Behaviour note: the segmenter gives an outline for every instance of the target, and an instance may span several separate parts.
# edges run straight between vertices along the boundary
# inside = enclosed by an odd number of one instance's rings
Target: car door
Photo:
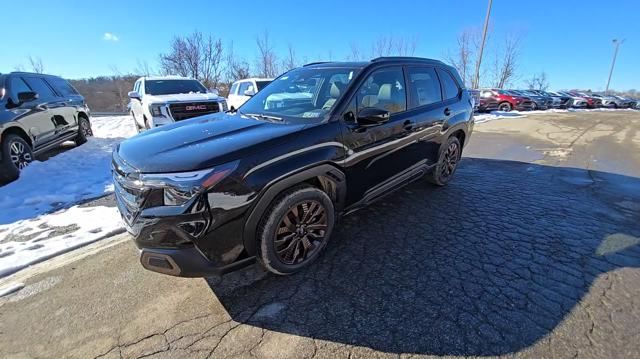
[[[239,85],[239,83],[235,82],[231,87],[228,94],[227,99],[228,104],[229,108],[235,108],[239,107],[237,103],[238,97],[237,93]]]
[[[372,199],[392,189],[397,180],[419,161],[412,145],[414,140],[411,135],[415,133],[415,124],[407,107],[407,97],[404,73],[402,67],[394,66],[374,70],[361,84],[349,106],[342,116],[343,130],[343,142],[347,149],[348,156],[344,159],[350,191],[348,201],[354,203],[363,197]],[[374,108],[389,111],[389,119],[385,123],[364,126],[357,122],[357,114],[366,108]]]
[[[51,120],[51,115],[46,104],[53,99],[53,93],[50,89],[42,93],[38,92],[38,88],[28,85],[23,76],[10,76],[10,90],[14,98],[17,99],[20,92],[35,92],[39,98],[32,101],[20,103],[18,107],[11,109],[20,116],[17,120],[27,132],[29,136],[33,139],[34,149],[50,141],[54,133],[55,128],[54,124]]]
[[[143,94],[142,83],[139,79],[134,85],[133,91],[138,93],[140,96],[140,98],[130,98],[130,109],[136,120],[139,126],[143,126],[144,124],[143,116],[142,101],[141,101]]]
[[[61,136],[69,135],[77,131],[78,125],[78,119],[77,117],[78,109],[84,105],[83,99],[71,85],[65,80],[61,78],[52,76],[50,77],[43,78],[55,92],[60,101],[59,109],[62,117],[57,120],[59,123],[56,129],[57,133]]]
[[[38,94],[38,109],[43,113],[42,120],[38,125],[40,133],[40,139],[39,143],[44,144],[54,141],[61,137],[69,128],[70,124],[67,118],[65,118],[66,108],[66,104],[63,98],[58,95],[43,78],[35,75],[27,75],[22,77],[25,82]]]

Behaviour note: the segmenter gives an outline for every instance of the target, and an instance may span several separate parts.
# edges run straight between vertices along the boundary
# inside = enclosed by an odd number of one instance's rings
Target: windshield
[[[259,91],[260,91],[270,83],[272,82],[270,81],[256,81],[257,89]]]
[[[264,115],[276,117],[285,117],[311,119],[322,118],[326,116],[346,89],[349,83],[361,68],[349,67],[344,68],[299,68],[288,72],[272,82],[245,103],[240,109],[241,113],[247,115]]]
[[[195,93],[207,93],[207,89],[199,82],[195,80],[147,80],[145,83],[145,93],[152,95],[167,95],[172,94]]]

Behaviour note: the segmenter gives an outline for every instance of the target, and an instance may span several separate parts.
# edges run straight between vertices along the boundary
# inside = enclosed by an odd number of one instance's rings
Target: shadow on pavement
[[[257,267],[228,275],[219,283],[209,282],[213,292],[236,321],[276,331],[353,345],[370,347],[385,352],[448,355],[500,355],[522,350],[549,334],[579,302],[599,275],[620,267],[640,267],[640,179],[579,169],[551,167],[525,163],[479,159],[464,159],[454,181],[447,188],[435,188],[422,182],[415,183],[380,202],[343,219],[337,228],[326,252],[312,267],[302,273],[287,277],[270,276]]]

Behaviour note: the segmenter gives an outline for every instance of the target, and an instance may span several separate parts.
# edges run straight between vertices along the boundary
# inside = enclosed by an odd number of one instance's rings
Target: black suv
[[[9,74],[0,74],[0,182],[12,181],[18,177],[20,170],[29,164],[33,160],[34,156],[58,145],[65,141],[74,140],[79,145],[85,143],[92,134],[89,118],[90,112],[82,96],[65,80],[56,76],[19,72],[14,72]]]
[[[250,99],[236,111],[203,116],[156,128],[122,142],[114,152],[112,165],[118,206],[128,229],[141,251],[141,263],[146,269],[171,275],[192,277],[224,274],[259,260],[269,271],[279,274],[292,274],[315,260],[327,244],[338,217],[352,212],[423,176],[436,185],[443,186],[451,180],[473,128],[472,100],[455,69],[439,61],[419,58],[387,57],[366,62],[310,64],[283,74]]]

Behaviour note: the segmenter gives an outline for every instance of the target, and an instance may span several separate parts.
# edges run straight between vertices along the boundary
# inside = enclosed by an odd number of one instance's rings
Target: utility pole
[[[479,83],[480,69],[483,53],[484,48],[486,39],[492,4],[492,0],[489,0],[487,12],[485,21],[484,26],[482,40],[477,62],[476,61],[475,78],[472,86],[475,90],[479,88]]]
[[[617,56],[620,44],[624,43],[624,38],[623,40],[613,39],[613,42],[615,46],[614,50],[614,54],[612,63],[608,79],[606,87],[605,94],[608,94],[609,90],[610,83],[612,75],[614,69]]]

